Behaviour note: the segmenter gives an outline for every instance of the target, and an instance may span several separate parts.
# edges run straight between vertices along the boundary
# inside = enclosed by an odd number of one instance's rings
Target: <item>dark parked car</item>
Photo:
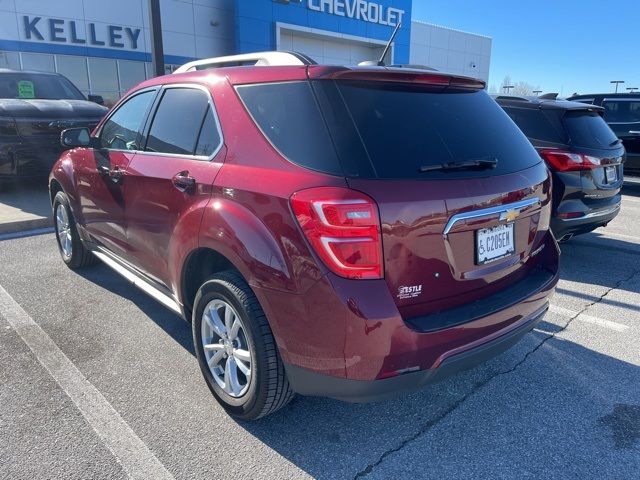
[[[0,69],[0,181],[9,179],[29,177],[47,177],[63,149],[59,141],[62,130],[75,126],[95,127],[106,112],[106,108],[86,99],[80,91],[64,76],[52,73]]]
[[[543,318],[558,278],[558,245],[549,231],[551,179],[542,160],[524,136],[485,91],[483,83],[467,78],[400,69],[331,67],[306,64],[292,55],[291,66],[268,63],[278,54],[255,55],[261,66],[225,67],[161,77],[142,83],[121,100],[90,136],[88,129],[68,129],[61,138],[70,148],[52,169],[50,188],[59,249],[66,265],[76,269],[99,259],[192,323],[194,343],[202,372],[216,399],[233,415],[247,419],[259,418],[285,405],[295,392],[359,402],[382,399],[418,388],[505,350]]]
[[[624,147],[602,118],[602,108],[581,103],[535,97],[497,96],[496,100],[529,139],[547,164],[553,176],[553,204],[551,222],[552,230],[558,240],[568,240],[571,236],[591,231],[610,222],[619,212],[621,199],[620,190],[623,180]]]
[[[573,95],[568,100],[596,105],[604,108],[604,118],[613,131],[622,141],[626,150],[627,157],[625,165],[625,172],[629,175],[640,176],[640,93],[611,93],[607,94]]]

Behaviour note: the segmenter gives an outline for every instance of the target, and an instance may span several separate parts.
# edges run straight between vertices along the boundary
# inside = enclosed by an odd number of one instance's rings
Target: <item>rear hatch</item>
[[[624,149],[621,142],[604,120],[599,113],[587,110],[570,110],[563,114],[563,122],[568,135],[568,142],[573,152],[586,156],[588,160],[585,164],[585,168],[580,170],[584,197],[587,201],[608,198],[616,195],[622,186],[623,176],[622,164],[624,159]]]
[[[537,265],[548,230],[550,210],[550,182],[546,167],[535,150],[502,109],[486,94],[482,82],[439,74],[377,69],[366,70],[325,67],[309,67],[310,82],[296,81],[239,86],[237,90],[246,107],[265,135],[285,158],[306,168],[344,177],[350,189],[362,192],[375,201],[380,215],[384,278],[400,312],[406,320],[481,300],[518,281]],[[348,260],[357,263],[360,255],[375,259],[375,253],[359,251],[357,242]],[[305,222],[316,214],[296,214],[303,229],[313,229]],[[371,218],[365,211],[348,212],[352,219]],[[343,201],[332,201],[335,221],[342,221],[336,210]],[[322,237],[328,242],[341,241],[332,238]]]
[[[545,165],[522,133],[477,83],[450,85],[435,84],[423,76],[419,81],[397,81],[391,76],[383,81],[369,81],[365,79],[338,79],[332,82],[316,82],[315,88],[323,111],[329,111],[329,123],[350,187],[368,194],[378,203],[381,218],[385,279],[403,316],[409,318],[445,309],[482,298],[521,278],[531,266],[530,256],[541,244],[548,227],[549,180]]]

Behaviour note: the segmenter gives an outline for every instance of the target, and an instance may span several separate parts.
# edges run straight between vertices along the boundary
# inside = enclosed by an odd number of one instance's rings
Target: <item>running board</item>
[[[123,266],[106,254],[97,249],[93,249],[92,252],[95,256],[112,269],[130,282],[144,292],[166,307],[183,317],[181,306],[173,299],[159,290],[158,289]]]

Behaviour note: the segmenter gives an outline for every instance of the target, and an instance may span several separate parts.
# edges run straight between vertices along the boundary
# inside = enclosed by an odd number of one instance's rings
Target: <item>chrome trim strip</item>
[[[447,223],[443,232],[444,236],[448,234],[455,224],[461,221],[493,215],[505,213],[508,211],[515,210],[519,212],[524,209],[531,206],[541,204],[540,198],[536,197],[530,199],[503,205],[465,212],[456,214],[451,217]]]
[[[112,269],[134,285],[166,307],[170,309],[182,317],[182,310],[177,302],[154,287],[150,284],[121,265],[104,253],[94,248],[92,252],[95,256]]]
[[[590,213],[580,217],[570,218],[560,219],[566,221],[576,221],[604,216],[612,213],[620,209],[620,204],[616,205],[616,206]]]

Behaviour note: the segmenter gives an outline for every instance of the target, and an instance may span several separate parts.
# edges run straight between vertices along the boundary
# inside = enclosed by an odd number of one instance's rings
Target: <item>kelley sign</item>
[[[80,45],[107,46],[115,48],[126,48],[137,51],[141,29],[112,25],[102,25],[98,28],[95,23],[87,23],[84,33],[79,32],[76,21],[56,18],[43,18],[39,16],[24,15],[22,18],[23,22],[23,32],[25,40],[47,41]]]
[[[317,11],[383,25],[386,25],[394,27],[401,22],[405,11],[392,7],[386,7],[377,3],[364,0],[308,0],[307,5],[310,10]]]

